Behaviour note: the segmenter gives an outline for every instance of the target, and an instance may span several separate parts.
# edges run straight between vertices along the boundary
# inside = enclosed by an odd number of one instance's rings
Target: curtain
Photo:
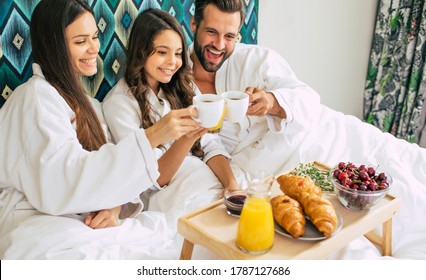
[[[426,18],[424,0],[379,0],[376,23],[369,64],[364,95],[363,117],[365,121],[376,126],[385,132],[389,132],[399,138],[412,142],[419,142],[419,133],[425,122],[425,116],[421,114],[425,99],[426,81],[425,63],[426,53]]]

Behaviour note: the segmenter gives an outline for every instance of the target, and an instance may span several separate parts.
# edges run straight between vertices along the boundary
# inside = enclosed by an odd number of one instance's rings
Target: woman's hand
[[[103,228],[114,227],[118,225],[118,220],[121,209],[121,206],[120,206],[110,209],[103,210],[96,212],[92,212],[88,214],[85,218],[85,224],[90,227],[94,229],[99,229]]]
[[[172,110],[153,125],[145,130],[146,135],[150,142],[152,147],[156,147],[161,144],[178,139],[184,135],[188,133],[192,133],[197,130],[201,127],[199,123],[192,118],[197,116],[196,110],[192,107],[176,110]]]

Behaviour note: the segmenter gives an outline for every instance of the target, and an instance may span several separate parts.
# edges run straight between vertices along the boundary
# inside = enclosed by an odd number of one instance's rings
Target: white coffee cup
[[[223,117],[224,105],[224,99],[222,96],[214,94],[204,94],[198,95],[193,97],[193,105],[196,109],[198,113],[196,120],[200,122],[201,126],[208,128],[211,128],[217,126],[224,119],[220,119]]]
[[[249,102],[249,95],[241,91],[229,91],[222,93],[222,96],[225,100],[225,119],[230,122],[235,123],[241,121],[247,113]]]

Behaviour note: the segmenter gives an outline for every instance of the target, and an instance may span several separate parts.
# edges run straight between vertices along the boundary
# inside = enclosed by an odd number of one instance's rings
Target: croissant
[[[316,185],[312,179],[293,175],[282,175],[277,178],[277,180],[280,185],[280,189],[287,195],[299,202],[303,210],[317,229],[326,237],[330,237],[337,225],[337,216],[333,205],[326,199],[322,197],[322,190]]]
[[[302,208],[298,202],[288,196],[284,195],[279,195],[272,198],[271,201],[272,208],[275,221],[287,231],[291,235],[295,238],[297,238],[305,233],[305,228],[306,220]]]
[[[334,208],[332,204],[327,199],[315,194],[310,194],[306,192],[303,192],[298,195],[299,200],[298,200],[307,216],[308,216],[310,220],[315,226],[324,236],[329,237],[331,236],[335,229],[337,224],[337,216]]]
[[[314,181],[312,179],[299,176],[291,175],[285,174],[287,175],[282,175],[277,178],[277,181],[280,185],[280,189],[287,195],[294,199],[299,200],[298,195],[303,192],[307,192],[307,193],[322,196],[322,189],[315,185]]]

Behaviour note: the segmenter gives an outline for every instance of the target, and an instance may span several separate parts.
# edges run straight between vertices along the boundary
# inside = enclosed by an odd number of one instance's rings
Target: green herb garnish
[[[290,174],[293,175],[311,178],[314,181],[317,186],[321,188],[324,192],[332,192],[333,190],[331,183],[328,178],[329,174],[329,171],[318,168],[315,164],[311,163],[301,163],[298,167],[291,171]]]

